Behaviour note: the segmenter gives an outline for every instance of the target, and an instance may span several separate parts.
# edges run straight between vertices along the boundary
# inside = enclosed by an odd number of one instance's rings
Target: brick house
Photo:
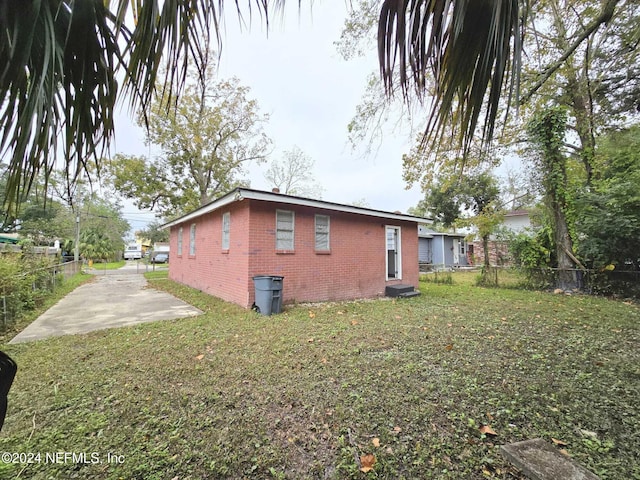
[[[245,188],[238,188],[212,202],[163,226],[170,229],[170,249],[169,278],[244,307],[250,307],[254,301],[253,277],[257,275],[284,275],[283,302],[346,300],[384,295],[387,287],[401,285],[418,286],[418,224],[428,222],[424,218]]]

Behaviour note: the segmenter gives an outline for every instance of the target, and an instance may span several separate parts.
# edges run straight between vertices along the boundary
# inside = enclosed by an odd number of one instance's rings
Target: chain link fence
[[[0,274],[0,317],[2,321],[2,328],[15,321],[21,312],[34,308],[64,280],[80,271],[80,266],[78,262],[69,262],[38,268],[28,271],[21,271],[21,265],[17,262],[3,262]]]

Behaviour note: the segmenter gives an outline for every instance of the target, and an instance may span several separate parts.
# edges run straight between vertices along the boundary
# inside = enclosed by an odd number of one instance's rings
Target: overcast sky
[[[339,38],[347,10],[344,1],[314,1],[312,9],[306,5],[298,12],[298,2],[289,2],[283,20],[275,19],[267,36],[264,27],[257,18],[250,29],[240,29],[234,9],[227,11],[219,73],[221,78],[238,77],[242,84],[251,88],[250,96],[258,101],[262,111],[271,115],[265,131],[275,145],[269,160],[277,158],[285,151],[297,146],[315,161],[315,179],[324,188],[323,200],[346,203],[365,200],[369,207],[382,210],[406,212],[409,207],[415,206],[422,196],[418,186],[406,191],[402,176],[402,154],[409,150],[409,132],[400,132],[389,128],[376,152],[365,156],[362,149],[353,151],[347,140],[347,125],[353,117],[366,85],[366,77],[379,68],[374,50],[368,58],[346,61],[339,56],[334,43]],[[123,114],[116,126],[115,152],[144,155],[149,153],[144,144],[144,133]],[[268,162],[263,165],[251,165],[251,188],[270,189],[263,176],[268,166]],[[140,229],[152,216],[139,215],[130,205],[125,205],[125,215],[134,230]]]

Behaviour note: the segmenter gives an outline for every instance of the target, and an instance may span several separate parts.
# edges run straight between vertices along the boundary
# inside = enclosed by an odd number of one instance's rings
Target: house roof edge
[[[160,228],[165,229],[193,219],[216,210],[231,203],[245,199],[257,200],[278,203],[319,208],[323,209],[369,216],[394,220],[408,221],[423,224],[428,224],[433,223],[431,219],[406,214],[390,212],[363,207],[354,206],[290,195],[238,187],[219,198],[197,209],[174,220],[163,224]]]

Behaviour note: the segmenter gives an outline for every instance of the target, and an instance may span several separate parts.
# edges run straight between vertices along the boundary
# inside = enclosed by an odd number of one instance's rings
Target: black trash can
[[[274,313],[281,313],[282,309],[282,296],[283,276],[258,275],[253,277],[255,289],[255,301],[254,305],[257,312],[263,315],[270,315]]]

